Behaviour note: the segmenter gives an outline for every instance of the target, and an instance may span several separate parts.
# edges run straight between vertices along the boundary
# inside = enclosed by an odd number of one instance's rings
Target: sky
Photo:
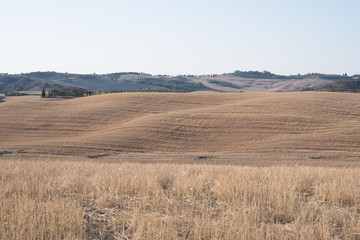
[[[15,73],[38,71],[51,71],[81,73],[105,73],[131,71],[159,74],[177,75],[182,74],[218,74],[236,71],[268,71],[279,74],[299,74],[313,73],[350,74],[360,74],[360,1],[356,0],[196,0],[64,0],[0,0],[0,72]]]

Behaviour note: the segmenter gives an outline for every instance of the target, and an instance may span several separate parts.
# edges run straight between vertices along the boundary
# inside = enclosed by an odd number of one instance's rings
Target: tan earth
[[[7,97],[6,102],[0,103],[0,157],[23,155],[47,155],[118,159],[127,156],[132,156],[136,159],[162,159],[173,160],[180,159],[187,160],[226,161],[266,159],[270,160],[333,161],[344,160],[356,163],[360,158],[360,94],[340,93],[298,92],[286,93],[229,93],[195,92],[193,93],[126,93],[102,95],[72,99],[42,99],[37,96],[15,97]]]
[[[245,78],[229,75],[217,75],[219,76],[207,77],[195,77],[190,79],[195,82],[199,82],[208,87],[222,92],[282,92],[297,91],[308,88],[316,88],[323,85],[333,83],[333,81],[328,79],[318,78],[291,79],[272,79],[250,78]],[[218,84],[210,83],[214,80],[233,84],[237,88],[229,87],[225,87]]]

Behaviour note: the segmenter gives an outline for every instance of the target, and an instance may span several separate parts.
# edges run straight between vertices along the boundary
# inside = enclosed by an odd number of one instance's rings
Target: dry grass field
[[[0,171],[0,239],[308,239],[360,239],[360,169],[295,166],[289,167],[283,166],[261,167],[193,165],[121,163],[106,163],[99,161],[58,161],[52,160],[2,160]]]
[[[241,157],[250,157],[302,159],[316,158],[331,159],[357,159],[360,155],[360,95],[345,93],[316,93],[312,92],[284,93],[228,93],[199,92],[193,93],[122,93],[63,100],[43,99],[36,97],[32,100],[10,100],[0,104],[0,150],[14,153],[39,153],[82,156],[107,154],[114,157],[126,153],[151,153],[160,152],[177,153],[236,154]]]
[[[354,239],[360,239],[360,94],[303,92],[293,93],[203,93],[127,93],[103,95],[72,99],[42,99],[36,96],[6,98],[0,105],[0,239]]]

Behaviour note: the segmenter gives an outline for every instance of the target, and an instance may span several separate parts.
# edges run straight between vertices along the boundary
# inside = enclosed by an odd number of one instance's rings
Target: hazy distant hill
[[[164,76],[153,76],[148,74],[132,72],[114,73],[97,75],[99,74],[75,74],[51,72],[33,72],[17,75],[12,75],[4,74],[0,75],[0,92],[4,93],[12,91],[40,90],[44,88],[48,89],[68,87],[72,86],[76,87],[80,87],[95,91],[112,90],[165,90],[187,92],[193,91],[212,90],[202,84],[203,83],[194,82],[189,79],[182,77]]]
[[[0,74],[0,92],[35,90],[48,89],[57,89],[65,87],[80,87],[95,91],[106,90],[164,90],[185,92],[198,91],[213,91],[230,92],[253,91],[290,91],[313,90],[338,91],[351,91],[356,92],[359,87],[359,78],[357,75],[353,76],[334,75],[313,73],[309,74],[301,75],[300,74],[287,76],[274,74],[267,71],[237,71],[231,73],[204,75],[181,75],[177,76],[161,75],[153,75],[137,72],[124,72],[104,74],[82,74],[51,72],[38,72],[24,73],[16,75]]]
[[[62,85],[52,82],[32,77],[24,76],[10,75],[6,75],[8,76],[0,76],[0,93],[4,93],[14,91],[23,91],[30,90],[34,88],[42,89],[43,88],[60,88],[63,86]]]
[[[204,85],[217,91],[232,92],[246,91],[259,92],[267,91],[276,92],[302,91],[307,90],[315,90],[323,86],[346,79],[354,79],[357,75],[352,76],[328,74],[312,73],[301,75],[300,74],[294,75],[279,75],[271,73],[267,71],[260,72],[258,71],[240,71],[236,71],[231,73],[198,76],[189,76],[194,81],[203,83]]]
[[[350,92],[359,93],[360,91],[360,76],[352,76],[354,77],[339,80],[329,84],[324,85],[314,89],[315,90],[323,91],[336,92]]]

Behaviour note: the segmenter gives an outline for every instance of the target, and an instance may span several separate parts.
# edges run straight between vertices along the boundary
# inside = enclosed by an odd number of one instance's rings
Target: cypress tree
[[[46,95],[45,90],[43,87],[41,94],[41,97],[44,98],[45,98]]]

